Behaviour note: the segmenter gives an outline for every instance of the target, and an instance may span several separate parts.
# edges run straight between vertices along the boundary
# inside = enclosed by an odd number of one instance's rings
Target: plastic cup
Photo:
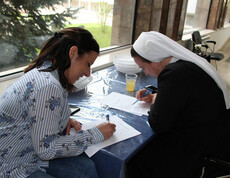
[[[133,92],[135,87],[135,84],[137,79],[137,75],[135,74],[126,74],[126,90],[130,92]]]

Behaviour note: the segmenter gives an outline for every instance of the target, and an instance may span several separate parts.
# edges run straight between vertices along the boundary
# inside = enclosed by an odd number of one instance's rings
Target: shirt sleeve
[[[152,129],[157,133],[165,133],[170,132],[175,120],[176,120],[178,113],[182,112],[183,108],[186,104],[187,100],[188,87],[187,86],[186,79],[180,74],[177,71],[169,69],[165,69],[160,75],[158,79],[158,91],[156,99],[154,103],[151,107],[149,114],[149,122]]]
[[[64,106],[62,104],[66,98],[63,98],[62,92],[57,86],[50,84],[50,85],[42,88],[34,94],[30,104],[29,113],[30,118],[31,122],[31,133],[32,143],[35,151],[38,155],[40,159],[45,160],[50,160],[55,158],[62,157],[76,156],[82,153],[88,146],[93,144],[98,143],[104,140],[104,136],[97,127],[91,129],[86,131],[80,131],[73,135],[59,135],[62,130],[60,127],[61,123],[65,121],[66,124],[70,118],[62,118],[63,111],[62,110]]]

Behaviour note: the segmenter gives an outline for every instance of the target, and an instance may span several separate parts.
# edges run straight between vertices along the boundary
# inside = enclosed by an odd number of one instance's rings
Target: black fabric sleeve
[[[177,117],[178,113],[182,112],[185,105],[186,106],[189,89],[187,82],[186,74],[181,74],[180,71],[169,69],[164,69],[161,73],[158,78],[158,93],[155,102],[151,107],[149,114],[149,123],[153,130],[157,133],[165,133],[170,132],[170,130],[174,123]]]

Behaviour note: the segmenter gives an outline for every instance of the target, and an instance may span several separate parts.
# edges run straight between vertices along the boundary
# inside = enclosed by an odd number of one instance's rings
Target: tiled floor
[[[218,51],[217,52],[223,53],[225,57],[224,58],[223,60],[219,61],[217,61],[217,70],[224,80],[225,81],[228,88],[229,93],[230,95],[230,37],[228,40],[222,48]],[[215,66],[215,62],[214,61],[210,62]]]

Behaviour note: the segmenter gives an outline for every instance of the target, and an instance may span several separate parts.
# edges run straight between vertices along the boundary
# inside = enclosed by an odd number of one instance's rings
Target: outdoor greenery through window
[[[100,45],[101,50],[124,45],[131,44],[132,40],[133,21],[135,5],[135,1],[109,0],[33,0],[29,1],[11,0],[2,0],[0,3],[0,72],[6,71],[27,65],[30,62],[38,55],[41,45],[57,31],[63,28],[72,26],[85,28],[91,32]]]

